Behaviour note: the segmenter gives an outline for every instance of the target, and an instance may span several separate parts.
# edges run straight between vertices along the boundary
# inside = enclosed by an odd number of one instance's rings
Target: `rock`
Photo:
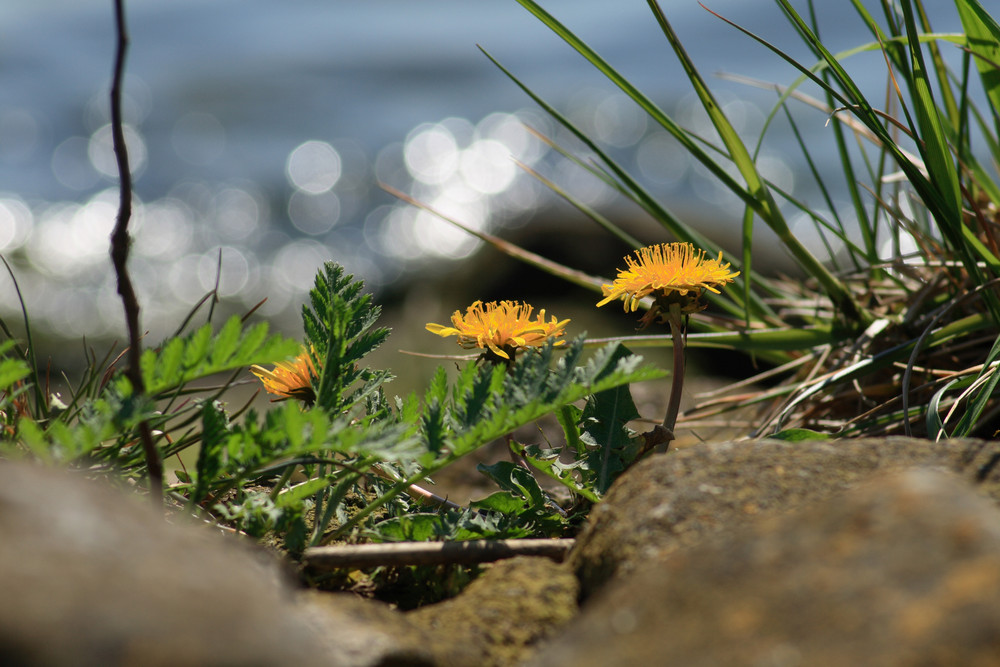
[[[996,664],[1000,649],[1000,510],[956,475],[926,468],[883,475],[823,502],[788,513],[774,513],[750,525],[717,534],[696,546],[664,553],[612,583],[588,601],[581,616],[557,640],[542,649],[529,664],[541,666],[676,665],[979,665]]]
[[[413,623],[426,630],[434,652],[445,666],[491,667],[518,664],[527,657],[539,641],[551,635],[576,615],[578,588],[575,577],[566,565],[555,563],[545,558],[517,557],[495,563],[456,598],[410,612],[407,616]]]
[[[791,510],[805,502],[833,496],[878,471],[901,469],[915,465],[936,466],[958,472],[998,500],[1000,494],[1000,444],[971,440],[939,442],[896,437],[812,442],[757,441],[727,442],[692,446],[646,459],[617,480],[602,503],[595,507],[569,559],[580,579],[584,599],[613,577],[624,574],[658,554],[697,544],[712,534],[737,527],[760,515]]]
[[[349,593],[328,593],[306,590],[299,598],[299,610],[304,613],[326,643],[327,655],[336,657],[331,665],[378,665],[382,667],[401,665],[418,667],[454,663],[448,661],[453,652],[444,652],[441,661],[431,649],[432,642],[418,625],[413,623],[402,613],[381,602],[361,598]]]
[[[146,500],[84,479],[83,475],[2,461],[0,473],[0,665],[118,665],[346,665],[432,664],[428,654],[385,638],[402,634],[388,617],[361,619],[355,605],[326,605],[321,613],[313,600],[302,601],[272,557],[251,545],[173,516],[166,520]]]

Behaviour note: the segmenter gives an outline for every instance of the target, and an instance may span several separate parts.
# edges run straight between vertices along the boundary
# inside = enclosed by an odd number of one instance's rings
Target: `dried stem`
[[[431,504],[435,504],[442,508],[463,510],[460,505],[436,494],[415,484],[411,484],[408,488],[408,493],[412,496]],[[396,474],[379,466],[375,466],[371,469],[379,476],[395,483],[402,481]]]
[[[140,363],[141,350],[140,345],[139,305],[127,267],[130,244],[128,228],[132,209],[132,184],[124,133],[121,105],[121,93],[126,55],[129,41],[125,24],[124,0],[115,0],[115,13],[117,33],[117,44],[113,79],[111,91],[111,111],[113,146],[120,180],[120,202],[116,224],[111,237],[110,253],[117,279],[118,291],[123,303],[129,342],[126,374],[132,385],[134,395],[141,400],[145,393]],[[137,426],[146,461],[148,471],[151,497],[155,505],[162,506],[163,496],[163,468],[159,453],[153,441],[151,429],[148,421],[142,420]]]
[[[415,542],[376,544],[344,545],[306,548],[303,559],[306,568],[314,570],[336,570],[346,568],[413,565],[470,564],[495,561],[520,555],[547,557],[561,562],[574,543],[573,539],[560,539],[474,540],[467,541]]]

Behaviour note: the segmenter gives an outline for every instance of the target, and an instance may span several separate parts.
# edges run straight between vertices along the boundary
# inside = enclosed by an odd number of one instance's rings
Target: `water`
[[[277,320],[296,312],[320,262],[335,259],[378,289],[429,271],[443,271],[477,251],[478,242],[437,219],[400,204],[376,185],[385,181],[483,230],[524,223],[552,196],[516,168],[509,156],[539,168],[600,208],[614,203],[611,191],[565,164],[521,128],[524,122],[561,139],[566,138],[475,46],[482,45],[528,84],[605,142],[666,199],[738,221],[724,195],[573,51],[513,1],[301,0],[132,0],[126,5],[131,41],[125,104],[137,199],[132,267],[145,308],[144,324],[156,341],[218,280],[221,294],[235,311],[269,298],[260,312]],[[111,3],[80,0],[7,1],[0,11],[0,251],[13,264],[36,325],[68,338],[120,336],[124,328],[106,247],[118,199],[106,109],[115,39]],[[644,1],[563,0],[544,4],[656,100],[692,126],[703,124],[685,79]],[[688,0],[669,0],[661,4],[706,77],[721,69],[779,82],[792,81],[792,69]],[[712,8],[805,57],[773,5],[742,0],[718,0]],[[723,82],[712,82],[749,137],[759,129],[773,94]],[[868,37],[846,1],[823,3],[823,32],[835,50],[855,45]],[[789,137],[778,133],[765,150],[771,176],[794,192],[801,161]],[[7,276],[0,279],[0,315],[9,320],[20,308]],[[953,10],[938,3],[937,30],[958,30]],[[865,84],[883,86],[877,57]],[[825,118],[813,113],[809,130],[822,133]]]

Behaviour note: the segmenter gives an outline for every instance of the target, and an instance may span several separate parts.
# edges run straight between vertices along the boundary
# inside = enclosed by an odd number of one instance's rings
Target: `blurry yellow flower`
[[[312,387],[312,378],[318,378],[318,374],[312,360],[311,351],[304,351],[292,361],[284,362],[278,362],[273,370],[268,370],[258,365],[252,365],[249,371],[259,378],[267,392],[280,397],[273,400],[284,400],[290,398],[301,400],[307,404],[311,404],[315,399],[315,393]]]
[[[452,327],[431,323],[426,324],[426,330],[443,337],[457,335],[459,344],[466,348],[481,348],[502,359],[509,361],[518,349],[533,346],[541,346],[546,340],[563,336],[565,326],[570,320],[559,321],[553,316],[549,322],[545,322],[545,309],[540,310],[536,318],[532,319],[532,305],[510,301],[490,302],[484,305],[478,299],[467,310],[463,317],[460,311],[455,311],[451,317]],[[556,345],[564,343],[559,340]]]
[[[674,301],[681,304],[683,312],[693,312],[704,307],[698,302],[703,290],[719,293],[717,288],[731,282],[740,272],[729,272],[729,263],[723,264],[721,251],[717,259],[706,259],[704,250],[696,250],[691,243],[671,243],[649,246],[638,250],[635,258],[631,256],[624,258],[629,269],[619,271],[614,283],[601,286],[605,297],[598,303],[599,307],[619,298],[623,299],[626,312],[635,311],[641,299],[652,294],[657,301],[655,311],[666,310],[667,303]]]

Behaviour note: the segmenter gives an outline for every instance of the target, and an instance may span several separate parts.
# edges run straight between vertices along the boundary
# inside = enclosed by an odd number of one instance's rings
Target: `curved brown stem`
[[[679,303],[672,303],[669,308],[668,317],[672,336],[673,358],[672,383],[666,413],[661,427],[666,431],[665,439],[658,443],[655,448],[657,452],[666,452],[670,442],[675,439],[674,430],[679,411],[685,372],[685,348],[682,316]]]

